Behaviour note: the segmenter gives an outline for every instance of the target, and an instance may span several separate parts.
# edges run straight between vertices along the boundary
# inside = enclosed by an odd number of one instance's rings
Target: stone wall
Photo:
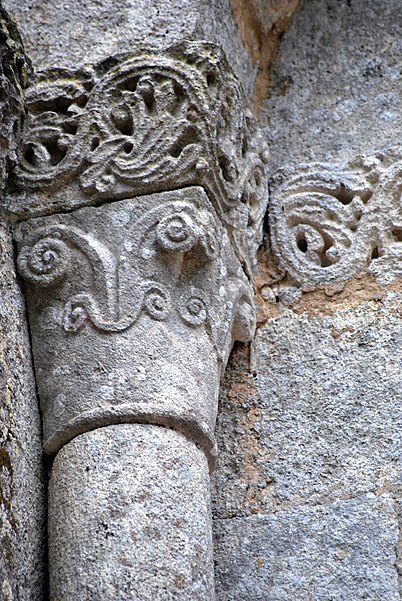
[[[219,454],[215,498],[216,556],[219,598],[223,600],[249,599],[262,601],[340,599],[399,600],[401,465],[401,410],[400,397],[402,365],[401,270],[402,247],[399,227],[402,222],[400,153],[401,111],[401,26],[399,1],[302,1],[281,40],[271,71],[269,94],[260,111],[271,153],[271,203],[264,251],[260,253],[260,275],[256,282],[260,326],[249,358],[246,348],[235,349],[222,391],[218,428]]]
[[[41,447],[41,430],[25,311],[25,303],[16,274],[14,253],[8,221],[0,209],[0,546],[0,596],[4,601],[41,599],[44,591],[45,505]],[[27,82],[29,68],[16,27],[0,5],[0,208],[3,201],[4,186],[10,167],[15,164],[23,112],[23,89]]]

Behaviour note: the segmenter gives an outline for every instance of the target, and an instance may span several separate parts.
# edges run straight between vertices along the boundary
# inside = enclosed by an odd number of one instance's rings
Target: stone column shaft
[[[169,599],[194,600],[214,599],[213,564],[208,466],[204,452],[180,433],[160,426],[133,424],[123,424],[101,428],[82,434],[63,447],[56,457],[52,471],[49,493],[49,529],[52,600],[57,601],[74,599],[165,600]]]

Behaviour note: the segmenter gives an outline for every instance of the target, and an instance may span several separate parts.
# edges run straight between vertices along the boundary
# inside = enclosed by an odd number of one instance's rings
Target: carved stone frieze
[[[26,283],[34,357],[44,421],[44,449],[53,454],[67,441],[81,432],[102,425],[125,422],[146,422],[175,427],[196,440],[211,454],[214,447],[213,433],[220,376],[234,340],[247,341],[254,333],[254,309],[250,285],[232,248],[228,237],[203,189],[198,186],[80,209],[68,214],[33,218],[16,226],[15,235],[19,248],[18,268]]]
[[[387,284],[402,276],[402,152],[399,147],[372,157],[358,158],[353,162],[337,165],[317,163],[301,165],[290,172],[280,172],[272,180],[269,216],[271,247],[280,267],[303,290],[312,290],[318,287],[339,286],[365,270],[376,277],[379,284]]]
[[[74,209],[81,206],[200,184],[205,189],[216,211],[225,224],[235,250],[248,270],[252,270],[256,250],[261,240],[261,225],[267,202],[267,191],[264,167],[268,159],[267,147],[246,104],[243,92],[220,50],[208,43],[188,43],[172,47],[163,53],[142,48],[133,55],[112,58],[87,71],[43,73],[27,94],[28,117],[18,166],[14,173],[14,192],[9,196],[8,209],[22,217]]]

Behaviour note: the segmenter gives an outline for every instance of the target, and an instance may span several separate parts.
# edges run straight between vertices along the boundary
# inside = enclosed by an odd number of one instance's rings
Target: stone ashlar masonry
[[[401,25],[399,1],[301,1],[281,41],[270,74],[270,94],[260,107],[260,122],[270,146],[269,181],[271,196],[265,248],[260,251],[260,276],[255,280],[259,327],[250,355],[243,346],[234,350],[222,390],[217,428],[219,450],[213,506],[218,599],[226,600],[244,599],[278,601],[286,599],[399,601],[401,593],[400,567],[401,549],[401,375],[402,371],[401,272],[401,80]]]
[[[135,10],[101,3],[95,16],[86,5],[45,11],[40,1],[13,6],[35,60],[44,68],[26,94],[28,113],[18,161],[5,202],[7,219],[12,221],[20,272],[25,281],[37,382],[43,410],[45,451],[55,456],[49,484],[49,558],[51,599],[214,599],[221,601],[342,600],[399,601],[401,441],[401,157],[398,110],[400,93],[398,2],[316,0],[302,1],[288,24],[297,2],[230,2],[207,2],[138,4]],[[203,43],[170,44],[185,38],[219,40],[259,113],[270,155],[230,68],[218,47]],[[5,598],[37,598],[11,571],[2,584]],[[255,260],[266,203],[267,170],[271,195],[266,220],[266,236]],[[211,534],[209,468],[213,466],[214,547]],[[133,40],[141,43],[134,53],[110,55],[109,47],[124,51]],[[216,395],[233,342],[235,346],[222,384],[219,412]],[[258,330],[253,336],[255,316],[250,280],[254,283]],[[30,548],[41,548],[31,536]],[[263,101],[268,81],[271,95]],[[84,45],[91,60],[83,60]]]

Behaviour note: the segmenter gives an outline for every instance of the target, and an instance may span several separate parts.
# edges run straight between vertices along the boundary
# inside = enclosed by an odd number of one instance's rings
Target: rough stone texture
[[[72,599],[108,601],[112,599],[139,601],[210,601],[214,600],[208,466],[204,453],[178,432],[157,426],[124,424],[95,430],[78,436],[59,451],[52,468],[49,495],[49,520],[51,579],[50,585],[52,601],[63,601]]]
[[[254,111],[258,114],[262,104],[265,100],[268,93],[271,64],[276,57],[280,38],[298,5],[299,0],[230,0],[233,16],[238,29],[238,34],[252,61],[253,66],[258,68],[254,84],[252,99]]]
[[[303,504],[327,503],[370,492],[399,491],[401,470],[400,439],[402,416],[400,404],[402,323],[400,309],[401,295],[390,293],[383,299],[364,301],[357,299],[354,309],[349,298],[337,307],[327,307],[329,314],[325,316],[325,303],[314,307],[312,300],[310,316],[304,308],[301,314],[282,306],[279,316],[272,318],[258,333],[253,362],[258,378],[240,372],[248,368],[244,350],[237,349],[229,364],[227,378],[235,381],[229,386],[224,384],[217,431],[219,454],[217,473],[218,488],[215,514],[222,518],[283,510]],[[317,313],[321,305],[324,314]]]
[[[327,316],[310,316],[304,312],[299,315],[286,308],[259,331],[256,344],[256,357],[258,376],[258,388],[263,406],[259,428],[261,445],[268,446],[271,452],[266,474],[274,481],[266,500],[269,510],[283,509],[303,503],[324,503],[336,499],[359,495],[367,491],[397,490],[402,469],[400,453],[402,422],[402,410],[400,402],[402,363],[401,347],[402,341],[401,294],[390,293],[382,300],[366,301],[352,309],[347,306]]]
[[[234,340],[249,341],[254,331],[254,307],[248,282],[211,204],[202,188],[193,187],[78,210],[72,213],[28,220],[16,227],[15,236],[19,243],[18,267],[25,279],[37,379],[44,420],[44,449],[53,454],[72,437],[92,427],[127,421],[156,423],[178,428],[200,442],[207,452],[214,452],[214,431],[220,376]]]
[[[349,270],[346,258],[341,288],[326,289],[328,263],[340,264],[337,246],[323,226],[316,236],[305,228],[281,239],[281,244],[292,239],[308,263],[291,278],[291,267],[282,263],[278,247],[275,264],[267,242],[267,254],[261,253],[263,266],[256,285],[262,329],[251,357],[252,376],[245,347],[237,347],[224,387],[218,429],[221,452],[217,471],[216,516],[232,520],[216,520],[219,594],[223,599],[291,599],[296,601],[363,598],[373,601],[397,600],[397,567],[401,565],[401,535],[397,536],[395,506],[400,504],[401,415],[397,400],[401,386],[400,257],[399,179],[395,180],[390,205],[376,204],[373,211],[366,194],[350,196],[341,174],[332,172],[334,159],[350,167],[361,153],[378,155],[379,147],[399,144],[401,91],[400,87],[401,29],[399,0],[365,2],[361,0],[304,0],[282,41],[271,79],[271,95],[262,112],[272,156],[271,168],[284,167],[285,178],[292,176],[294,165],[314,161],[314,170],[322,170],[334,198],[312,206],[302,203],[311,220],[344,231],[343,215],[347,216],[345,244],[363,267],[383,265],[382,271]],[[266,85],[270,62],[276,51],[269,45],[280,38],[269,17],[259,24],[249,40],[243,39],[252,62],[242,50],[234,60],[238,45],[226,2],[210,3],[136,3],[142,10],[134,15],[131,4],[106,2],[56,5],[8,0],[7,5],[21,22],[37,67],[74,66],[101,59],[155,33],[159,49],[187,37],[222,41],[250,93],[256,76],[252,61],[262,67],[262,83]],[[359,233],[359,210],[365,211],[376,231],[365,249],[353,247],[354,232]],[[396,220],[391,223],[392,268],[390,281],[379,241],[384,219]],[[306,193],[320,179],[301,176]],[[65,451],[86,437],[98,436],[101,430],[80,436],[66,446]],[[295,3],[285,1],[282,8],[286,14]],[[39,158],[48,172],[46,151]],[[232,1],[232,7],[252,4]],[[61,573],[68,574],[67,567],[58,564]],[[260,2],[252,2],[253,9],[265,6]],[[157,428],[131,425],[118,428]],[[277,2],[268,3],[276,14]],[[64,526],[62,510],[57,523]],[[108,194],[104,189],[95,204]],[[297,219],[292,212],[288,225]],[[62,546],[54,534],[54,544]]]
[[[391,497],[385,493],[379,496],[368,494],[353,499],[323,506],[299,508],[266,516],[256,516],[245,519],[218,520],[216,524],[215,549],[216,558],[217,598],[221,601],[237,601],[245,599],[252,601],[282,601],[289,599],[300,601],[399,601],[398,583],[394,566],[396,545],[398,532],[395,508]]]
[[[42,601],[44,568],[45,503],[41,456],[41,432],[39,412],[32,369],[24,302],[16,277],[11,238],[7,228],[1,223],[0,228],[0,454],[0,598],[5,601]]]
[[[147,43],[163,49],[175,42],[186,40],[207,40],[222,46],[235,70],[250,94],[254,85],[255,72],[249,56],[239,40],[228,2],[224,0],[154,0],[124,0],[116,4],[115,0],[104,0],[61,3],[57,0],[5,0],[4,5],[19,25],[27,51],[36,69],[60,67],[76,68],[84,64],[93,64],[116,53],[133,49],[133,45]]]
[[[400,599],[397,579],[401,569],[401,531],[396,520],[400,520],[402,421],[400,401],[402,357],[400,239],[396,231],[401,221],[399,157],[401,80],[400,76],[401,26],[399,1],[302,1],[282,40],[271,77],[271,94],[262,111],[272,158],[269,169],[281,171],[271,180],[272,200],[265,250],[260,251],[260,273],[255,282],[259,329],[249,365],[244,349],[237,349],[228,367],[237,384],[230,380],[224,384],[217,429],[219,454],[214,508],[219,599],[304,600]],[[370,180],[369,172],[380,157],[381,175]],[[396,147],[380,153],[381,147]],[[359,155],[371,156],[366,163]]]
[[[397,500],[397,508],[399,523],[399,529],[397,545],[396,549],[396,553],[397,557],[396,556],[395,566],[397,570],[398,574],[399,584],[399,592],[402,599],[402,502],[399,494],[399,498]]]
[[[0,453],[0,598],[5,601],[39,601],[43,595],[44,557],[44,525],[45,509],[44,488],[41,459],[41,435],[39,411],[32,369],[24,302],[16,276],[11,235],[0,213]],[[28,69],[18,32],[6,13],[0,5],[0,207],[2,203],[3,189],[10,164],[15,163],[15,153],[23,107],[21,98],[26,81]]]
[[[0,194],[2,194],[8,170],[9,164],[15,163],[16,159],[15,154],[20,126],[21,114],[23,110],[22,98],[23,90],[27,82],[29,68],[20,37],[16,27],[5,10],[0,6],[0,142]]]
[[[232,356],[222,392],[217,432],[219,453],[214,501],[218,598],[223,600],[245,598],[267,600],[296,599],[399,599],[396,568],[401,566],[401,539],[396,508],[400,506],[402,417],[400,403],[402,357],[400,251],[400,178],[398,147],[386,153],[377,152],[380,144],[398,145],[400,80],[397,70],[400,19],[396,19],[397,3],[327,2],[302,2],[282,42],[271,80],[271,96],[263,108],[273,160],[269,168],[282,167],[271,183],[272,200],[266,251],[260,254],[261,271],[256,281],[259,329],[250,367],[245,349],[238,348]],[[388,499],[393,508],[390,520],[376,507],[376,519],[371,514],[376,497]],[[358,155],[372,152],[373,157],[359,160]],[[275,257],[270,253],[269,240],[274,244]],[[386,113],[385,97],[393,104]],[[373,177],[376,161],[381,170]],[[333,541],[343,541],[340,549]]]
[[[282,39],[278,57],[271,74],[270,96],[263,109],[262,120],[272,152],[271,170],[292,162],[346,160],[361,153],[368,153],[399,142],[397,133],[402,127],[402,102],[400,64],[402,57],[402,24],[399,0],[376,1],[356,0],[347,1],[329,0],[305,0],[300,5]]]
[[[215,517],[227,518],[258,513],[266,508],[262,502],[266,488],[271,484],[266,478],[265,474],[270,455],[270,449],[260,444],[259,424],[262,416],[262,406],[256,385],[256,378],[249,371],[250,355],[248,344],[236,344],[231,355],[222,384],[219,399],[219,408],[216,429],[216,437],[218,445],[216,468],[212,475],[212,492],[213,512]]]

